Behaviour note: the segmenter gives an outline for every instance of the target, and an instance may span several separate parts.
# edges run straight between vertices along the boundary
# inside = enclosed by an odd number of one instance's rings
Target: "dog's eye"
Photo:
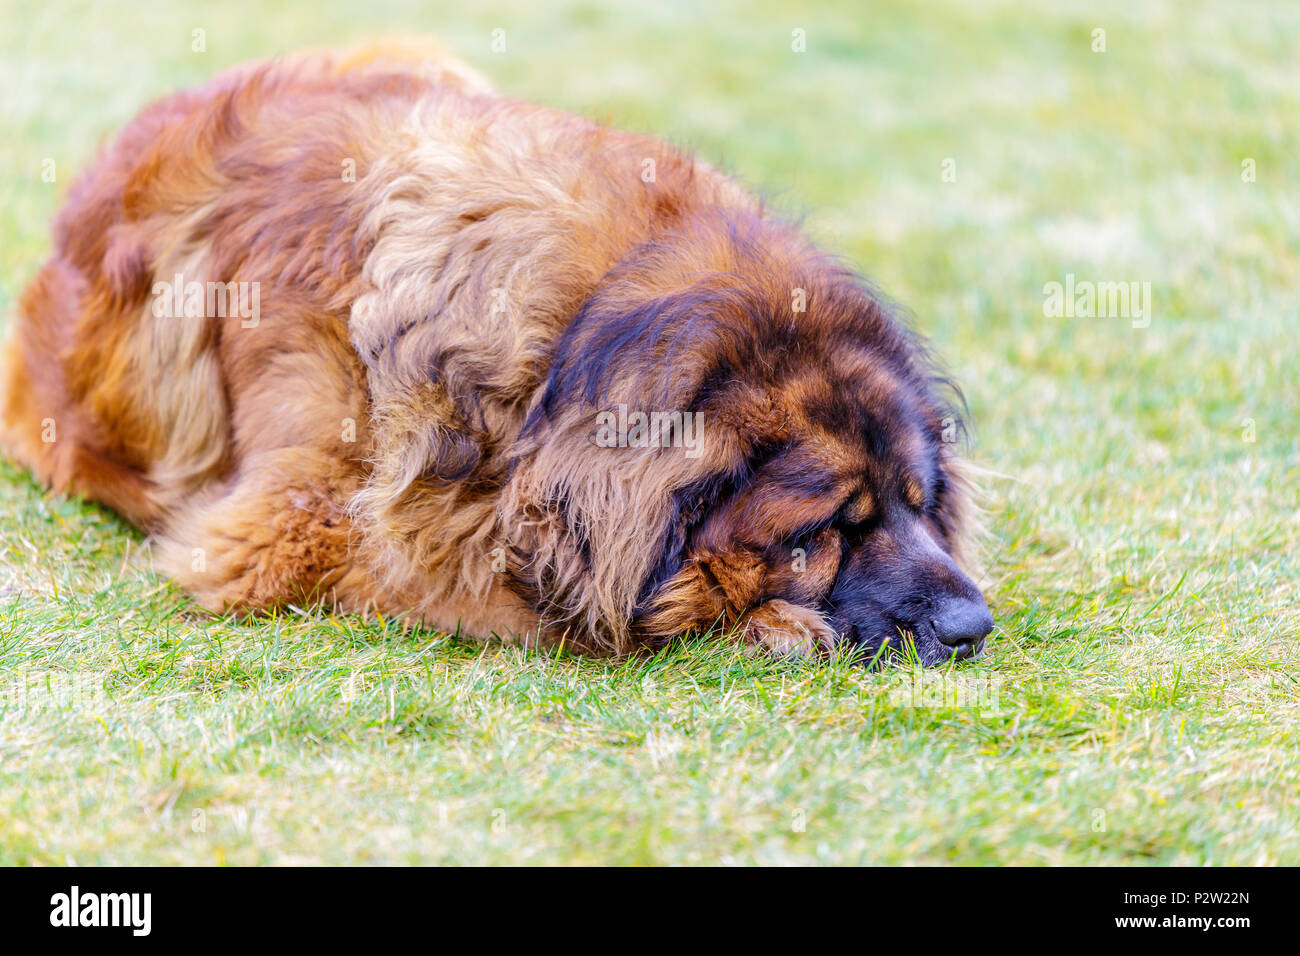
[[[878,513],[877,497],[868,489],[863,489],[847,502],[842,510],[842,519],[846,524],[853,525],[866,523],[872,520]]]
[[[872,531],[879,522],[880,510],[877,495],[870,489],[864,488],[845,504],[836,523],[836,527],[848,538],[855,544]]]
[[[926,503],[926,496],[925,489],[922,483],[914,477],[909,477],[904,480],[902,490],[902,497],[914,511],[921,511]]]
[[[847,516],[842,518],[834,524],[835,529],[839,531],[849,545],[855,545],[860,542],[879,525],[879,517],[877,513],[873,512],[864,518],[857,520],[853,520]]]

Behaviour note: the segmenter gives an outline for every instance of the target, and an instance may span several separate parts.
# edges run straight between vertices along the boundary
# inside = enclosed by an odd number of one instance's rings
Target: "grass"
[[[48,222],[73,171],[147,99],[242,59],[387,32],[436,32],[509,92],[668,137],[735,171],[912,308],[966,389],[976,424],[975,458],[992,469],[988,592],[1000,625],[985,659],[949,672],[864,671],[761,660],[695,641],[651,658],[614,663],[462,643],[438,635],[306,609],[250,624],[211,618],[146,567],[139,535],[103,508],[47,496],[13,466],[0,466],[0,863],[662,863],[1259,864],[1300,862],[1300,670],[1300,387],[1300,202],[1300,8],[1287,3],[1008,3],[824,4],[794,12],[767,0],[706,10],[698,4],[487,3],[440,16],[425,2],[274,6],[247,0],[147,13],[133,4],[0,3],[0,101],[8,128],[0,143],[0,312],[7,313],[48,250]],[[1153,318],[1145,329],[1125,319],[1044,318],[1043,286],[1070,273],[1083,280],[1152,282]],[[506,29],[506,53],[489,52],[491,29]],[[191,52],[192,29],[206,29],[207,53]],[[794,28],[806,30],[807,53],[790,52]],[[44,159],[56,160],[57,182],[40,180]],[[1095,27],[1106,29],[1106,52],[1091,51]],[[956,182],[942,181],[944,159],[955,159]]]

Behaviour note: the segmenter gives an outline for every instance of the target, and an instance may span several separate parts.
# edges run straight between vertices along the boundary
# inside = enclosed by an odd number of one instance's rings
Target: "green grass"
[[[910,307],[965,387],[976,423],[975,458],[992,469],[988,592],[1000,625],[986,659],[945,674],[770,662],[699,642],[641,661],[606,662],[456,643],[439,635],[312,611],[247,624],[210,618],[140,561],[141,537],[105,509],[46,496],[13,466],[0,465],[0,863],[606,862],[611,863],[1300,863],[1300,689],[1296,643],[1300,622],[1300,123],[1300,7],[1289,3],[1046,3],[825,4],[795,13],[776,2],[712,4],[478,3],[470,14],[393,0],[288,9],[248,0],[143,15],[135,4],[0,3],[0,247],[0,312],[7,313],[48,250],[48,222],[71,175],[145,100],[242,59],[387,32],[436,32],[508,91],[686,143],[756,186]],[[1151,281],[1155,317],[1145,330],[1124,319],[1044,318],[1042,286],[1071,272],[1080,279]],[[495,27],[507,30],[507,53],[488,51]],[[807,30],[807,53],[790,52],[792,29]],[[207,53],[190,52],[192,29],[206,29]],[[1107,52],[1090,51],[1092,28],[1107,30]],[[56,160],[58,182],[40,181],[43,159]],[[1244,157],[1256,160],[1257,182],[1241,181]],[[940,180],[947,157],[956,160],[957,182]]]

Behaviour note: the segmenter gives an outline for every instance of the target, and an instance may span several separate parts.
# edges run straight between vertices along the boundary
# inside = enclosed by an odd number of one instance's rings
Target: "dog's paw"
[[[761,646],[778,656],[802,658],[833,654],[837,638],[837,634],[818,611],[774,598],[745,613],[741,621],[741,635],[745,641]]]

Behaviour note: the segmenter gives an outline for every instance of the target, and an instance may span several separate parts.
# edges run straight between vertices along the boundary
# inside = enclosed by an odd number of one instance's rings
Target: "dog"
[[[212,612],[255,613],[298,601],[320,601],[346,612],[397,615],[448,632],[617,656],[698,631],[793,656],[856,654],[869,661],[906,653],[929,665],[978,655],[994,623],[975,577],[973,485],[958,449],[964,430],[961,397],[887,300],[730,178],[661,142],[496,94],[480,74],[437,49],[381,45],[352,53],[318,52],[234,68],[201,87],[148,106],[73,186],[54,225],[54,253],[24,292],[6,344],[0,392],[0,446],[48,487],[106,504],[150,535],[155,564]]]

